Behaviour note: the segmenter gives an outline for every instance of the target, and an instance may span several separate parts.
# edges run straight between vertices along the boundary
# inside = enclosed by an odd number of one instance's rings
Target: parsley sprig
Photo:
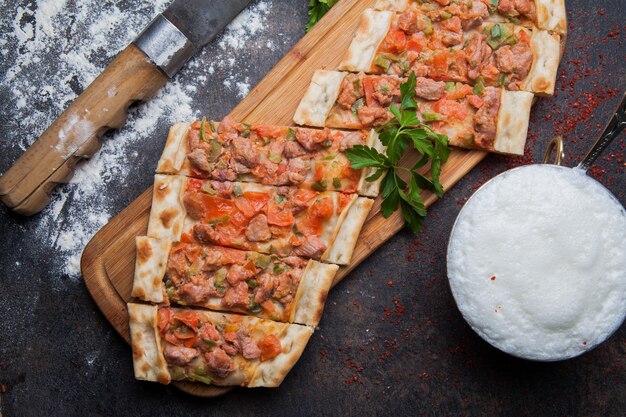
[[[430,127],[420,122],[417,115],[418,107],[415,99],[416,75],[412,72],[406,81],[400,85],[401,95],[400,108],[395,103],[389,108],[394,117],[378,129],[380,140],[387,147],[386,154],[378,152],[375,148],[362,145],[357,145],[345,151],[353,169],[362,169],[367,167],[376,168],[375,172],[365,179],[371,182],[386,174],[380,185],[380,194],[383,199],[381,211],[386,219],[400,206],[404,220],[415,234],[419,233],[426,214],[426,209],[421,194],[422,189],[431,191],[441,198],[443,194],[443,188],[439,180],[442,164],[446,162],[450,152],[447,135],[437,133]],[[412,167],[401,166],[400,161],[410,143],[421,156]],[[418,172],[418,169],[427,165],[430,160],[430,178]],[[409,184],[398,175],[402,172],[406,173]]]
[[[323,17],[338,0],[310,0],[308,4],[309,8],[309,21],[305,28],[307,32]]]

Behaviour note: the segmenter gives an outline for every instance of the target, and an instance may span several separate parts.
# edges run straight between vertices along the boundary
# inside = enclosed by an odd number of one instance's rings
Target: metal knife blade
[[[252,0],[175,0],[163,13],[157,16],[135,40],[134,44],[152,60],[168,77],[172,78],[196,52],[213,39],[249,4]]]
[[[215,38],[226,26],[230,22],[252,1],[250,0],[175,0],[162,14],[175,25],[199,49]]]

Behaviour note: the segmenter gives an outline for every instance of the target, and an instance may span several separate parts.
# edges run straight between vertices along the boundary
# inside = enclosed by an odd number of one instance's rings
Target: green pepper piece
[[[444,119],[444,116],[438,113],[430,112],[424,112],[426,113],[422,113],[422,117],[425,122],[436,121],[438,121]]]

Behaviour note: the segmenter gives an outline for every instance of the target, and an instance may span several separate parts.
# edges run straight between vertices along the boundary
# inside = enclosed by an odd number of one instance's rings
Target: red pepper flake
[[[606,15],[605,14],[605,10],[604,9],[601,9],[597,10],[597,13],[602,16]]]
[[[387,282],[387,286],[392,287],[394,286],[393,281],[389,280]]]
[[[493,281],[497,280],[496,279],[496,276],[494,275],[492,276],[491,276],[490,280]]]
[[[0,392],[2,393],[6,393],[7,391],[7,386],[6,384],[2,384],[0,387]]]
[[[328,351],[324,349],[321,349],[319,352],[321,356],[326,356],[328,353]]]
[[[423,380],[427,380],[431,378],[430,377],[428,373],[426,372],[422,372],[419,374],[419,378]]]

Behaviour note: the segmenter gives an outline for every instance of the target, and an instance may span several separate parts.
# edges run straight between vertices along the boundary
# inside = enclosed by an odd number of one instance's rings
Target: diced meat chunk
[[[212,340],[217,342],[221,340],[221,338],[220,334],[217,330],[212,324],[207,322],[202,327],[200,331],[200,336],[204,339]]]
[[[500,105],[500,89],[487,86],[482,97],[483,101],[483,105],[476,113],[474,117],[475,143],[480,147],[486,149],[491,149],[495,138],[497,125],[497,117]]]
[[[416,88],[415,86],[416,95],[427,100],[436,100],[440,99],[443,95],[445,90],[445,82],[441,81],[437,81],[427,78],[421,77],[417,77],[416,82]]]
[[[260,285],[256,288],[255,292],[254,301],[256,304],[260,304],[267,300],[272,296],[274,289],[275,284],[272,276],[268,273],[264,273],[257,279]]]
[[[192,360],[199,355],[199,351],[194,348],[190,348],[182,346],[177,346],[167,343],[163,353],[166,360],[169,364],[181,366],[187,365]]]
[[[497,68],[504,73],[513,73],[518,80],[523,80],[529,73],[533,57],[530,47],[527,45],[517,44],[519,45],[511,46],[507,45],[500,48],[495,52]]]
[[[209,287],[200,285],[195,285],[192,283],[185,283],[181,288],[179,294],[182,299],[186,302],[192,304],[198,303],[202,301],[206,298],[209,293]]]
[[[341,137],[340,142],[339,150],[342,152],[356,145],[364,144],[363,137],[360,132],[347,132]]]
[[[383,108],[379,107],[368,106],[364,106],[358,109],[358,116],[359,120],[364,127],[376,127],[381,126],[389,120],[390,116],[387,111]]]
[[[410,8],[398,17],[398,26],[401,30],[410,35],[415,33],[418,31],[417,18],[417,11],[411,8]]]
[[[442,29],[441,34],[441,40],[444,45],[449,46],[454,46],[459,44],[463,41],[463,37],[461,21],[458,16],[454,16],[450,18],[445,20],[440,23]]]
[[[308,152],[296,141],[287,141],[284,146],[283,155],[287,158],[293,158],[301,156],[306,154]]]
[[[245,234],[246,238],[250,241],[255,242],[263,242],[269,240],[272,236],[268,224],[267,216],[261,213],[257,215],[251,220],[246,229]]]
[[[357,78],[351,74],[344,78],[341,86],[340,93],[338,97],[338,103],[340,107],[344,109],[349,110],[359,97],[361,88]]]
[[[323,130],[309,129],[305,129],[301,128],[296,130],[296,139],[305,149],[310,150],[315,150],[319,144],[324,143],[328,138],[327,132]]]
[[[198,147],[188,154],[188,158],[191,164],[196,168],[200,170],[205,172],[209,172],[213,169],[213,165],[208,161],[208,156],[203,148]]]
[[[303,182],[306,178],[310,170],[310,162],[302,158],[298,157],[296,158],[290,159],[287,169],[289,181],[293,184],[299,184]]]
[[[400,97],[400,84],[401,80],[397,78],[393,77],[380,77],[372,80],[374,91],[372,97],[382,106],[388,106],[395,99]]]
[[[232,308],[247,309],[249,305],[250,301],[250,297],[248,293],[248,286],[245,282],[241,282],[233,287],[229,287],[226,291],[224,296],[222,300],[222,304],[226,307]]]
[[[471,7],[467,13],[462,16],[462,26],[464,30],[467,30],[479,26],[483,21],[483,19],[489,16],[489,11],[487,6],[481,1],[471,1]]]
[[[218,241],[219,237],[215,230],[209,225],[200,223],[194,226],[193,229],[193,234],[196,239],[201,242],[206,243],[213,243]]]
[[[208,370],[212,373],[221,378],[225,378],[226,377],[235,370],[235,364],[232,358],[228,356],[226,352],[222,348],[217,347],[208,352],[204,354],[205,358],[207,362]]]
[[[236,161],[250,168],[254,167],[259,163],[260,157],[258,150],[255,146],[252,146],[249,140],[241,137],[237,137],[232,141],[233,149],[233,156]]]
[[[243,329],[239,329],[236,333],[238,342],[241,349],[242,354],[245,359],[256,359],[260,357],[260,350],[254,341],[248,333]]]
[[[253,276],[255,272],[242,266],[237,264],[233,264],[230,268],[227,274],[226,279],[230,286],[236,286],[239,282],[244,281]]]
[[[316,235],[311,235],[306,238],[303,244],[295,248],[293,252],[295,256],[303,256],[309,258],[320,258],[328,246]]]

